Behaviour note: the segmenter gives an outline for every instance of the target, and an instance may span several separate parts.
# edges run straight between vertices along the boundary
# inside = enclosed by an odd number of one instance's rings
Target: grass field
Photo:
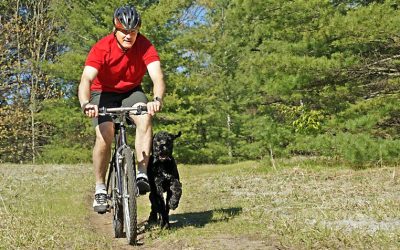
[[[400,167],[396,166],[359,170],[354,170],[327,162],[298,159],[276,161],[276,169],[266,164],[251,162],[229,165],[179,166],[184,190],[180,206],[171,214],[172,230],[161,230],[156,227],[148,228],[140,235],[143,245],[135,247],[139,249],[327,249],[400,249]],[[91,209],[91,198],[93,186],[92,170],[90,165],[0,165],[0,249],[121,249],[125,241],[117,241],[93,224],[93,213]],[[147,197],[140,197],[139,221],[143,222],[148,216],[149,206]]]

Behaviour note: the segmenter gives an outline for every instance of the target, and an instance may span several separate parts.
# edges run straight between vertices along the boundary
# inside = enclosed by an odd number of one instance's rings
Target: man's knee
[[[152,130],[152,120],[150,115],[146,114],[147,115],[142,115],[134,118],[135,124],[136,124],[136,128],[137,132],[142,133],[147,133],[147,132]]]
[[[112,144],[114,137],[114,132],[113,123],[109,122],[105,122],[96,126],[96,144],[100,146],[108,146]]]

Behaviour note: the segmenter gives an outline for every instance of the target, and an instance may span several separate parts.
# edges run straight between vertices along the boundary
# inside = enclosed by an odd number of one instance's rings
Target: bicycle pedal
[[[107,206],[103,205],[103,206],[94,207],[94,211],[98,213],[99,214],[104,214],[110,209],[110,205],[107,204]]]

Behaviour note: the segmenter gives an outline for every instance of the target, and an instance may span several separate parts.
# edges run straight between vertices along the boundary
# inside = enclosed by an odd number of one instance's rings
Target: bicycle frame
[[[107,182],[108,198],[111,203],[109,211],[113,210],[113,221],[115,237],[122,237],[123,228],[125,225],[126,236],[129,244],[134,245],[136,244],[137,231],[137,203],[136,198],[139,193],[136,184],[136,176],[135,157],[133,151],[127,144],[126,129],[127,119],[130,119],[128,115],[130,114],[139,115],[147,111],[145,106],[140,106],[136,108],[131,107],[127,108],[103,108],[99,109],[99,115],[110,115],[114,124],[114,145],[112,158],[109,165]],[[123,209],[123,214],[120,213]]]
[[[115,165],[114,166],[114,170],[117,176],[118,184],[118,195],[122,194],[122,184],[121,167],[120,165],[121,161],[121,157],[122,155],[120,154],[123,149],[123,148],[127,146],[126,133],[126,128],[124,122],[120,122],[119,124],[115,123],[117,128],[115,128],[115,139],[114,150],[113,159],[112,159]],[[110,180],[110,174],[109,176],[108,180],[109,178]],[[109,184],[109,179],[108,182]]]
[[[123,120],[125,114],[121,114],[120,117],[116,115],[112,115],[113,120],[115,125],[114,130],[115,128],[114,137],[114,144],[113,155],[110,163],[110,168],[115,168],[113,169],[109,169],[109,171],[115,171],[115,172],[117,176],[118,183],[117,188],[118,186],[118,194],[121,195],[122,193],[122,184],[121,165],[120,167],[121,159],[121,154],[120,154],[123,149],[123,148],[127,146],[126,133],[126,128],[125,123]],[[107,187],[108,189],[110,183],[111,175],[109,174],[107,182]],[[120,122],[116,122],[114,121],[118,118],[120,118]]]

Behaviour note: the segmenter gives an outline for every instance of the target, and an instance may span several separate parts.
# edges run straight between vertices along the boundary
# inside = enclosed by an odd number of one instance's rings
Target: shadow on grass
[[[171,228],[178,228],[190,226],[199,227],[204,227],[206,224],[220,222],[224,221],[228,221],[238,215],[242,212],[242,207],[232,207],[234,208],[220,209],[211,210],[205,211],[188,213],[178,214],[171,214],[170,216]]]

